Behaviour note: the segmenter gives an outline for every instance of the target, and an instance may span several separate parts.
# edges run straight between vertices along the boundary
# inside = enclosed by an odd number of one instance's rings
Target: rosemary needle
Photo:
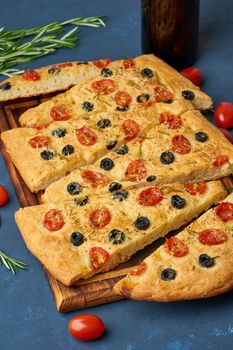
[[[87,17],[89,18],[78,17],[62,22],[53,22],[43,26],[40,26],[29,29],[23,29],[6,31],[3,27],[0,30],[0,74],[2,74],[10,77],[22,73],[22,71],[12,67],[18,64],[27,63],[33,61],[39,57],[55,52],[58,49],[63,47],[72,48],[76,46],[79,39],[78,35],[80,32],[80,26],[87,26],[95,28],[105,26],[104,17]],[[75,26],[67,32],[65,27],[68,25]]]
[[[14,276],[18,270],[19,269],[26,269],[28,265],[16,259],[10,257],[6,255],[1,251],[0,252],[0,265],[2,265],[3,264],[7,269],[11,271]]]

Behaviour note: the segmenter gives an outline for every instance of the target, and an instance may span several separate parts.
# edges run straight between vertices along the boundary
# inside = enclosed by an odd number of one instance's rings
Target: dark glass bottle
[[[193,65],[197,56],[198,44],[199,10],[199,0],[142,0],[142,47],[143,53],[153,53],[174,67],[179,70],[186,67]]]

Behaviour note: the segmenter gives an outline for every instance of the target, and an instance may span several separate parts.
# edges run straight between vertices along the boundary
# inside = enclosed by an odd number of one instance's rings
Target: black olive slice
[[[147,102],[148,101],[150,97],[149,94],[145,93],[143,93],[137,97],[137,102],[140,103]]]
[[[163,279],[165,281],[170,281],[175,279],[176,277],[176,271],[173,269],[171,268],[168,268],[164,269],[161,273],[161,279]]]
[[[208,139],[208,135],[204,132],[199,132],[195,133],[195,139],[199,142],[204,142]]]
[[[82,188],[80,184],[76,182],[72,182],[67,185],[67,189],[68,193],[70,193],[72,195],[76,195],[80,194],[80,193],[82,190]]]
[[[87,204],[89,200],[88,197],[89,196],[87,196],[80,198],[76,198],[74,199],[74,203],[78,206],[83,206]]]
[[[123,242],[125,239],[125,234],[121,231],[117,229],[113,229],[113,230],[109,232],[108,237],[109,237],[109,241],[113,244],[119,244],[123,243]]]
[[[154,72],[149,68],[145,68],[140,71],[142,72],[140,72],[143,77],[147,77],[150,78],[154,76]]]
[[[153,182],[156,178],[156,176],[154,175],[149,175],[146,179],[147,182]]]
[[[128,107],[130,106],[126,105],[121,107],[119,105],[118,107],[117,105],[116,110],[121,112],[126,111],[130,108]]]
[[[48,150],[45,150],[40,153],[42,159],[47,160],[48,160],[52,159],[54,155],[53,152],[52,152]]]
[[[71,234],[70,241],[74,246],[79,246],[84,243],[84,235],[82,233],[78,232],[74,232]]]
[[[120,190],[122,188],[122,184],[121,184],[117,182],[112,182],[111,184],[110,182],[109,189],[110,193],[111,192]]]
[[[137,229],[141,230],[145,230],[149,228],[150,224],[150,222],[148,218],[146,217],[140,216],[142,217],[138,217],[135,222],[134,224]]]
[[[203,267],[208,268],[213,266],[214,264],[214,259],[208,255],[206,254],[201,254],[198,259],[199,264]]]
[[[63,155],[67,156],[72,154],[73,152],[74,154],[74,148],[73,146],[68,144],[68,145],[65,146],[62,150]]]
[[[186,200],[178,195],[173,195],[171,198],[171,203],[174,208],[178,209],[182,209],[186,204]]]
[[[104,129],[110,126],[111,126],[111,121],[108,119],[102,119],[98,121],[96,125],[97,125],[98,128]]]
[[[57,67],[53,67],[49,69],[48,68],[48,73],[51,74],[56,74],[60,72],[61,70],[61,69]]]
[[[109,69],[107,68],[103,68],[101,71],[101,75],[104,77],[108,77],[112,76],[113,72]]]
[[[86,101],[82,103],[82,109],[86,110],[88,112],[92,111],[94,108],[94,104],[88,101]]]
[[[126,144],[124,145],[120,148],[115,151],[116,153],[120,155],[124,155],[128,153],[129,149],[127,145]]]
[[[1,85],[0,84],[0,89],[3,90],[9,90],[12,86],[13,85],[9,82],[7,82],[5,83]]]
[[[107,170],[107,171],[111,170],[114,166],[114,161],[113,163],[112,159],[108,158],[105,158],[101,160],[100,164],[100,168],[104,169],[102,170]]]
[[[165,164],[169,164],[173,163],[173,162],[175,158],[173,153],[169,151],[164,151],[166,152],[161,153],[160,158],[161,163]]]
[[[60,138],[65,136],[67,132],[65,128],[58,128],[54,130],[53,130],[51,134],[52,134],[52,136]]]
[[[195,97],[195,94],[190,90],[183,90],[182,92],[182,96],[187,100],[188,100],[192,101]]]
[[[112,197],[113,199],[118,201],[120,202],[127,199],[128,195],[128,191],[124,190],[117,190],[118,191],[114,191],[112,194]]]
[[[112,140],[108,142],[106,147],[108,150],[112,150],[116,145],[117,144],[117,140]]]

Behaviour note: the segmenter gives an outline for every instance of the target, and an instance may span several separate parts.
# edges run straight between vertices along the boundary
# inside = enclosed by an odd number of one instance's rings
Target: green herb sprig
[[[62,22],[53,22],[43,26],[39,26],[29,29],[23,29],[7,31],[2,27],[0,30],[0,73],[9,77],[22,73],[23,71],[17,69],[11,68],[18,64],[31,62],[40,57],[54,52],[61,47],[74,48],[79,40],[78,34],[80,33],[80,26],[97,27],[106,27],[103,17],[91,17],[85,18],[81,17],[75,18]],[[73,25],[75,27],[66,32],[65,31],[67,25]]]
[[[1,251],[0,252],[0,265],[2,265],[2,264],[14,275],[16,275],[18,269],[26,269],[28,265],[16,259],[10,257],[5,254]]]

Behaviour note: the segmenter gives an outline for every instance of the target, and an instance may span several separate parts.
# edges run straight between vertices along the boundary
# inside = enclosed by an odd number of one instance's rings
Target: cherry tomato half
[[[202,74],[199,69],[198,69],[194,67],[190,67],[183,69],[180,73],[186,78],[192,82],[194,84],[198,86],[200,86],[200,85],[202,81]]]
[[[0,206],[1,206],[5,205],[8,201],[9,200],[9,196],[7,191],[1,184],[0,187]]]
[[[79,340],[86,341],[93,340],[98,338],[104,333],[105,327],[103,321],[97,316],[93,314],[82,314],[72,318],[69,323],[69,333],[74,337]]]
[[[233,104],[229,102],[221,102],[217,107],[215,110],[214,115],[214,119],[216,123],[219,127],[226,128],[228,129],[233,127]]]

